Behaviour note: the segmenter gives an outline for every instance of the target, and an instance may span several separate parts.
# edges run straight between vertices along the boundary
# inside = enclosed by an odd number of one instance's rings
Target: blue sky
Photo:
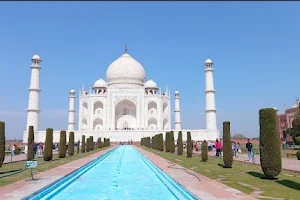
[[[100,77],[105,77],[106,68],[124,52],[124,43],[128,44],[129,53],[144,66],[148,78],[151,77],[162,88],[169,87],[173,93],[177,87],[181,95],[182,128],[205,128],[205,102],[204,89],[205,77],[203,63],[208,56],[214,61],[216,98],[218,128],[222,130],[222,121],[230,120],[232,133],[241,133],[251,137],[258,136],[258,109],[266,107],[276,107],[283,113],[285,103],[289,108],[295,101],[295,97],[299,96],[299,79],[300,69],[299,65],[300,39],[300,2],[2,2],[0,8],[0,67],[1,71],[0,120],[6,121],[6,135],[8,139],[21,138],[26,125],[26,111],[28,103],[28,90],[29,86],[31,57],[37,52],[43,60],[41,75],[41,102],[40,129],[44,130],[49,127],[56,129],[67,129],[68,92],[73,87],[77,92],[83,83],[87,87],[92,84]],[[175,102],[172,98],[172,109]],[[78,109],[78,95],[76,108]]]

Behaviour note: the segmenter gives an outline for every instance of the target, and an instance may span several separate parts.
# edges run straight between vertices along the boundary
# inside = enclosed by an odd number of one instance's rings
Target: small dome
[[[156,83],[151,79],[149,79],[144,85],[145,88],[158,88]]]
[[[39,55],[35,54],[32,58],[32,60],[37,60],[41,61],[41,59]]]
[[[72,89],[71,88],[70,93],[74,93],[73,94],[76,92],[74,91],[76,90]]]
[[[208,58],[205,62],[205,64],[213,64],[213,61],[212,60]]]
[[[176,89],[175,94],[179,94],[179,91],[177,90]]]
[[[106,72],[106,78],[108,82],[108,85],[117,84],[131,84],[144,85],[144,82],[146,75],[145,71],[142,65],[128,54],[126,51],[123,55],[113,62],[111,63]]]
[[[107,87],[107,82],[101,78],[97,80],[94,84],[94,88],[100,88]]]

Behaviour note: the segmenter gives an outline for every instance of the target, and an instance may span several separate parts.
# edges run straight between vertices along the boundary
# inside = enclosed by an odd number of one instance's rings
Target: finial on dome
[[[125,53],[127,53],[128,49],[127,44],[125,44]]]

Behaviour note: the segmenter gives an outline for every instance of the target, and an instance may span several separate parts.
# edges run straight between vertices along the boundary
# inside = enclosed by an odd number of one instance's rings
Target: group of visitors
[[[223,151],[223,147],[222,142],[217,139],[215,142],[211,141],[207,141],[208,143],[208,151],[210,151],[215,150],[216,152],[215,156],[220,158],[224,155],[222,155]],[[250,162],[254,162],[254,155],[253,146],[249,138],[245,146],[248,153],[248,158]],[[239,142],[233,141],[232,142],[232,147],[233,157],[239,157],[238,155],[242,153],[242,147]],[[193,142],[193,146],[195,151],[200,151],[201,149],[202,141],[191,141]],[[185,147],[185,142],[184,145]]]

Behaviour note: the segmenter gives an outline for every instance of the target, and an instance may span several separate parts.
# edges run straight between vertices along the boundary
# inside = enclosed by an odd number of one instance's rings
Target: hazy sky
[[[87,88],[101,77],[105,78],[106,68],[124,52],[124,43],[128,44],[129,53],[144,66],[148,78],[152,78],[164,90],[167,84],[173,95],[176,88],[180,91],[182,128],[198,129],[205,128],[205,85],[204,62],[208,56],[214,61],[214,76],[215,84],[218,128],[222,131],[222,121],[230,120],[232,133],[242,133],[250,137],[258,136],[258,109],[266,107],[276,107],[283,113],[285,103],[289,108],[295,103],[295,97],[299,96],[300,54],[300,2],[294,2],[0,2],[0,67],[1,71],[0,120],[6,122],[6,137],[10,139],[21,138],[26,125],[26,111],[28,104],[28,90],[29,86],[31,57],[37,52],[42,58],[41,83],[41,97],[40,130],[50,127],[56,129],[67,129],[68,93],[72,86],[77,92],[83,83]],[[78,112],[78,96],[76,96],[76,107]],[[175,100],[172,97],[172,114]],[[172,126],[175,120],[172,115]]]

